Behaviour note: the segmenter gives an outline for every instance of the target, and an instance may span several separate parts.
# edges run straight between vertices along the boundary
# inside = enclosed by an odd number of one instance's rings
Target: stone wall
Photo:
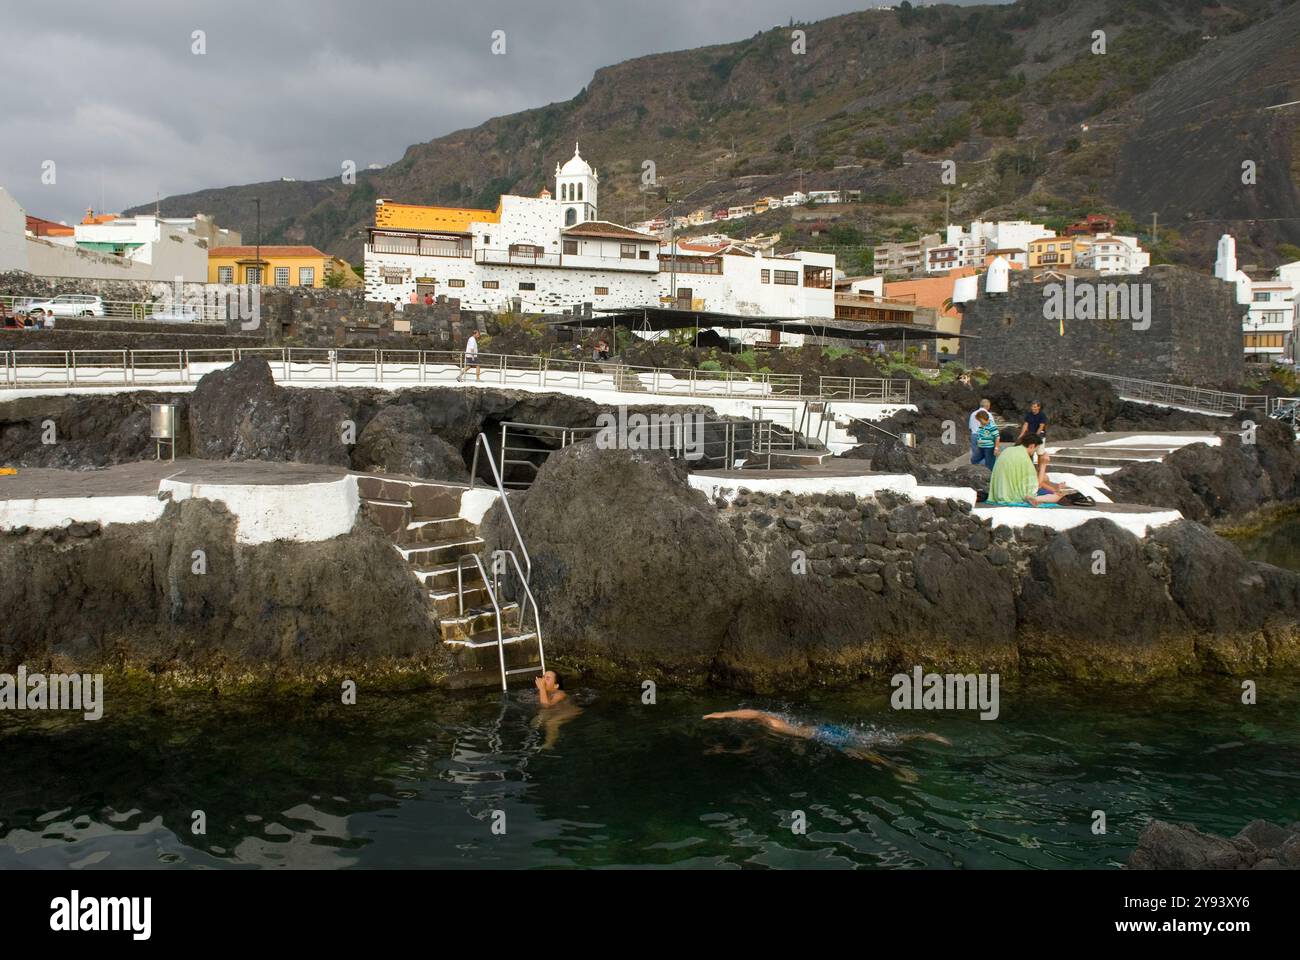
[[[23,271],[0,272],[0,295],[6,296],[47,298],[64,294],[97,295],[109,301],[151,302],[157,299],[156,292],[160,282],[151,280],[88,279],[73,277],[43,276]],[[201,293],[206,285],[201,283],[187,283],[183,285],[185,296]]]
[[[459,350],[472,332],[485,332],[486,315],[462,311],[458,300],[440,297],[434,305],[403,304],[399,310],[395,304],[367,302],[359,290],[300,290],[284,291],[265,288],[261,297],[261,334],[265,344],[340,348],[347,347],[396,349]],[[227,321],[227,332],[240,333],[240,321],[234,319]]]
[[[972,337],[963,341],[962,352],[966,365],[1001,372],[1028,371],[1046,375],[1073,370],[1085,370],[1162,381],[1185,382],[1205,386],[1238,385],[1244,377],[1241,323],[1245,307],[1236,303],[1233,286],[1186,268],[1162,265],[1132,276],[1077,278],[1076,289],[1084,284],[1149,284],[1149,326],[1142,330],[1112,309],[1106,319],[1050,319],[1044,309],[1051,291],[1048,283],[1035,283],[1022,273],[1012,272],[1007,295],[982,295],[978,300],[963,304],[962,334]]]

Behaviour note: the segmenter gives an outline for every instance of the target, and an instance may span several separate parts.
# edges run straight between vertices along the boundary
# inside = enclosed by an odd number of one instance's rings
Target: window
[[[760,271],[761,277],[761,283],[766,284],[770,284],[771,280],[771,271],[768,269],[763,269]]]
[[[1270,293],[1266,292],[1253,292],[1253,302],[1268,302],[1270,298]]]
[[[577,221],[577,214],[575,208],[567,208],[565,215],[565,225],[570,226],[575,225]]]
[[[315,271],[313,267],[299,267],[299,285],[306,287],[314,287],[314,283]]]
[[[288,267],[274,267],[275,286],[289,286],[290,271]]]
[[[563,253],[566,255],[578,255],[578,240],[563,240]]]
[[[635,259],[637,251],[636,243],[620,243],[620,258],[625,259]]]
[[[491,239],[490,235],[483,235],[483,242],[484,246],[491,246]]]
[[[639,259],[645,260],[649,260],[649,250],[643,249],[639,253]]]
[[[447,283],[448,287],[459,288],[463,288],[466,282],[462,279],[449,279]]]
[[[696,257],[668,256],[660,258],[660,268],[662,272],[674,272],[680,273],[709,274],[722,274],[722,268],[721,258],[716,257]]]
[[[261,285],[262,281],[262,269],[259,267],[247,267],[245,274],[246,283],[253,285]]]
[[[774,273],[774,283],[780,285],[793,285],[797,286],[799,282],[799,276],[798,271],[790,270],[776,270]]]
[[[509,253],[511,257],[518,257],[538,259],[544,254],[543,248],[539,245],[523,243],[510,244]]]
[[[596,296],[605,296],[609,294],[609,290],[608,287],[601,286],[597,286],[594,291]]]
[[[577,187],[577,200],[582,201],[583,199],[583,185],[580,183],[576,185]]]
[[[521,291],[535,291],[536,287],[535,282],[520,282],[517,288]]]
[[[805,287],[830,289],[833,285],[832,267],[809,266],[805,265],[803,270]]]
[[[499,281],[495,280],[484,280],[482,284],[483,289],[499,289]]]
[[[233,267],[229,266],[219,266],[217,272],[217,282],[227,284],[233,283]]]

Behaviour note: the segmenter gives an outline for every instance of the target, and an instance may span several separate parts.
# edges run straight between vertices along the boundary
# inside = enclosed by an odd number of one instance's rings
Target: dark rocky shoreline
[[[1257,870],[1300,869],[1300,821],[1284,826],[1255,819],[1233,837],[1225,838],[1202,832],[1188,824],[1173,824],[1154,819],[1143,830],[1137,846],[1126,865],[1131,870]]]

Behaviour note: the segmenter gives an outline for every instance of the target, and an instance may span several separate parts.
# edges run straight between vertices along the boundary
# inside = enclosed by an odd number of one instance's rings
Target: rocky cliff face
[[[603,450],[582,443],[551,456],[531,489],[511,501],[533,560],[534,582],[551,652],[600,672],[666,676],[756,690],[852,681],[912,668],[978,670],[1128,682],[1208,669],[1234,671],[1300,668],[1300,575],[1245,561],[1232,545],[1188,521],[1159,530],[1144,543],[1103,518],[1061,534],[1039,527],[994,529],[954,501],[912,503],[887,495],[860,501],[850,495],[778,496],[742,492],[731,504],[710,504],[662,455]],[[487,547],[513,546],[513,534],[496,506],[482,524]],[[1208,611],[1206,598],[1221,596],[1229,583],[1232,603]],[[1093,573],[1099,550],[1106,572]]]
[[[169,504],[158,523],[108,526],[85,524],[45,531],[15,530],[0,535],[0,610],[0,669],[11,671],[17,666],[64,671],[117,670],[237,679],[247,682],[292,681],[328,675],[403,673],[431,678],[446,664],[445,648],[436,638],[430,611],[419,585],[380,528],[361,518],[350,534],[317,543],[238,544],[234,538],[234,519],[221,504],[195,499]]]

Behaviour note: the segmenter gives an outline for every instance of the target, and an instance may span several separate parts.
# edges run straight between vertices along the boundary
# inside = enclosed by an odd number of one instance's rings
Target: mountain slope
[[[677,212],[804,188],[862,189],[866,202],[841,211],[844,242],[866,243],[939,226],[948,201],[954,221],[977,215],[1019,215],[1060,220],[1106,205],[1144,222],[1155,209],[1166,219],[1183,216],[1181,181],[1211,172],[1188,151],[1175,149],[1192,120],[1218,144],[1232,139],[1241,114],[1257,102],[1257,86],[1271,81],[1279,102],[1300,97],[1284,80],[1295,64],[1294,42],[1284,44],[1299,9],[1285,0],[1240,0],[1232,6],[1203,6],[1202,0],[1088,0],[1067,5],[1042,0],[1021,0],[1004,6],[872,10],[765,32],[736,43],[647,56],[598,70],[587,88],[568,101],[503,117],[408,148],[401,160],[381,170],[359,173],[355,187],[332,181],[258,184],[204,191],[162,200],[163,213],[179,215],[201,210],[253,236],[253,196],[262,197],[263,242],[311,243],[358,262],[376,198],[492,207],[501,192],[532,194],[551,184],[554,164],[570,156],[575,139],[602,176],[601,215],[619,221],[642,219],[675,201]],[[1291,116],[1248,127],[1270,132],[1257,148],[1261,191],[1254,204],[1295,204]],[[1209,188],[1196,198],[1198,218],[1240,217],[1242,206],[1229,190]],[[808,215],[787,210],[753,220],[753,229],[785,229],[792,240],[807,240],[790,218]],[[1225,93],[1200,115],[1186,88],[1223,77]],[[1158,258],[1204,260],[1193,232],[1157,251]],[[1268,42],[1280,65],[1274,70],[1244,54],[1255,38]],[[945,193],[939,163],[956,160],[959,183]],[[640,179],[645,160],[654,161],[658,183],[644,190]],[[1090,52],[1094,29],[1106,30],[1107,50],[1101,57]],[[806,54],[793,53],[791,30],[806,33]],[[1279,224],[1275,236],[1298,240],[1297,224]],[[1220,113],[1220,103],[1234,103],[1236,112]]]

